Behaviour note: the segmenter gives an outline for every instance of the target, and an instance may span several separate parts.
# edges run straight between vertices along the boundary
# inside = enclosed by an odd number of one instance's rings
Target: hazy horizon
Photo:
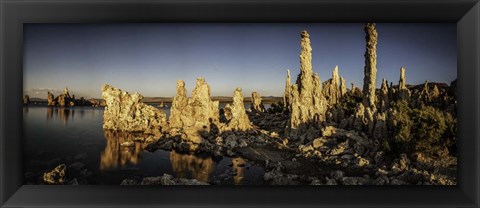
[[[101,98],[101,85],[107,83],[128,92],[138,92],[146,97],[173,97],[176,92],[176,80],[184,79],[189,96],[195,85],[195,78],[204,77],[211,87],[212,96],[231,96],[236,87],[242,87],[244,97],[250,97],[252,91],[257,91],[263,96],[283,96],[287,68],[291,70],[291,82],[294,83],[299,72],[300,32],[305,29],[309,32],[311,40],[313,70],[318,73],[322,82],[330,79],[333,68],[338,65],[340,75],[346,79],[347,87],[352,83],[362,89],[365,45],[363,23],[339,24],[316,23],[302,24],[290,24],[24,24],[24,93],[31,97],[47,98],[47,90],[57,95],[67,86],[76,97]],[[378,23],[377,28],[378,34],[377,57],[377,88],[384,77],[389,81],[398,84],[400,67],[406,67],[407,84],[421,84],[427,81],[449,83],[457,78],[456,27],[454,23],[403,24],[393,23]]]

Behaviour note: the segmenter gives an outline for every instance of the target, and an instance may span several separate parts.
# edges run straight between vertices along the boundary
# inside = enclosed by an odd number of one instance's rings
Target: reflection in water
[[[47,110],[47,120],[52,120],[54,116],[54,112],[55,113],[55,117],[61,120],[65,126],[66,126],[71,114],[71,119],[75,118],[74,117],[75,111],[74,109],[64,108],[63,107],[61,108],[48,107]]]
[[[47,120],[51,120],[53,117],[53,108],[52,107],[48,107],[47,110]]]
[[[135,142],[133,147],[124,147],[119,144],[126,142],[131,142],[134,138],[138,137],[142,137],[146,140],[146,136],[125,132],[116,131],[104,130],[104,136],[106,140],[106,145],[104,150],[101,154],[100,163],[100,170],[110,170],[114,169],[118,167],[122,167],[128,164],[135,165],[139,163],[142,151],[146,145],[145,143],[141,143]]]
[[[57,108],[58,116],[58,117],[62,122],[63,120],[63,124],[66,125],[68,121],[70,114],[70,109],[64,108]]]
[[[240,157],[232,159],[233,168],[234,174],[235,172],[234,179],[234,183],[235,185],[239,185],[243,179],[244,177],[244,169],[245,163],[246,163],[244,159]]]
[[[211,157],[204,158],[193,155],[182,154],[176,153],[173,149],[170,153],[170,160],[172,165],[172,169],[174,173],[176,178],[192,178],[196,179],[200,181],[208,182],[209,181],[214,168],[214,162]]]

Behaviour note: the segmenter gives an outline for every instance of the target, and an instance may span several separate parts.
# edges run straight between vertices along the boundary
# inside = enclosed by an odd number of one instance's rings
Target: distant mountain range
[[[145,97],[142,101],[145,103],[170,103],[173,101],[173,97]],[[262,96],[262,102],[266,104],[276,103],[280,101],[283,101],[283,97],[267,96]],[[224,96],[214,96],[213,95],[212,100],[217,101],[217,100],[222,103],[234,102],[232,97]],[[450,86],[448,84],[444,83],[439,83],[432,82],[428,83],[429,88],[433,88],[434,85],[438,85],[436,86],[440,89]],[[408,89],[422,89],[424,85],[424,84],[415,85],[411,85],[407,84]],[[30,102],[38,102],[40,103],[47,102],[47,99],[37,98],[30,98]],[[251,97],[245,97],[243,102],[251,102]],[[95,100],[99,101],[103,99],[97,98],[87,99],[89,100]],[[399,85],[393,85],[393,87],[397,87]]]

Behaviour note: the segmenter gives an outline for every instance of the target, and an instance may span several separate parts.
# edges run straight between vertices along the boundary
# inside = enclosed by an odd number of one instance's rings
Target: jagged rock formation
[[[377,57],[376,50],[377,40],[378,36],[375,23],[366,23],[364,29],[366,35],[365,39],[366,39],[365,65],[364,72],[364,81],[363,92],[364,98],[363,103],[365,107],[371,107],[375,110],[375,104],[376,98],[375,94],[376,86],[375,88],[376,78],[376,71],[377,73],[376,62],[377,64],[376,57]]]
[[[52,106],[56,105],[56,102],[53,94],[49,92],[48,93],[48,98],[47,96],[48,106]]]
[[[342,95],[342,91],[340,85],[340,78],[338,72],[338,66],[336,66],[332,72],[332,78],[327,81],[324,83],[322,88],[323,90],[323,94],[329,105],[333,105],[339,102]]]
[[[143,96],[137,93],[131,94],[122,91],[109,85],[105,84],[102,87],[102,97],[106,102],[106,106],[103,117],[103,128],[105,129],[135,132],[141,132],[155,134],[167,129],[167,123],[166,114],[162,111],[152,106],[150,106],[142,102]]]
[[[24,105],[28,105],[30,102],[29,96],[27,95],[25,95],[23,99],[23,103]]]
[[[301,31],[301,42],[300,65],[300,73],[297,78],[296,84],[291,86],[290,95],[291,103],[289,109],[291,113],[287,128],[287,131],[292,135],[303,132],[308,129],[307,125],[316,124],[320,121],[325,121],[326,103],[322,93],[322,87],[318,74],[313,74],[311,61],[312,59],[312,49],[310,45],[310,37],[307,31]]]
[[[400,78],[398,88],[398,99],[401,100],[407,100],[410,98],[410,94],[411,94],[409,89],[407,88],[406,83],[405,68],[403,67],[401,67],[400,72]]]
[[[57,98],[57,102],[59,106],[64,107],[66,105],[67,101],[66,101],[67,99],[65,95],[64,94],[60,94]]]
[[[188,124],[184,124],[184,120],[186,123],[187,118],[186,117],[190,116],[188,110],[189,110],[188,105],[187,90],[186,92],[185,84],[183,80],[178,80],[177,83],[176,94],[174,98],[170,109],[169,124],[170,128],[182,128]]]
[[[291,100],[291,86],[290,75],[290,71],[291,70],[287,69],[287,75],[285,88],[284,95],[284,109],[285,111],[289,111]]]
[[[56,104],[61,107],[69,106],[72,101],[74,101],[75,100],[70,96],[68,88],[65,88],[63,93],[59,95],[56,99]],[[75,104],[71,105],[72,106]]]
[[[185,83],[181,80],[177,81],[177,93],[172,102],[170,120],[170,134],[175,135],[183,132],[182,139],[193,143],[194,144],[198,144],[202,143],[202,139],[201,134],[212,132],[210,127],[219,125],[219,101],[212,101],[210,96],[211,94],[210,87],[207,83],[204,78],[197,78],[195,87],[192,93],[192,98],[187,98],[186,94]],[[195,149],[195,145],[190,148]]]
[[[342,75],[340,78],[340,94],[342,98],[347,92],[346,82],[344,78],[343,77]]]
[[[65,183],[66,175],[66,165],[64,164],[60,164],[51,171],[43,174],[43,181],[48,184],[63,184]]]
[[[199,127],[201,125],[208,125],[211,123],[218,123],[219,119],[219,101],[212,101],[210,97],[211,95],[210,86],[206,82],[204,78],[197,78],[196,83],[196,87],[192,92],[192,96],[189,102],[189,106],[193,107],[191,114],[195,122],[195,126]]]
[[[382,81],[382,85],[380,91],[380,93],[379,98],[380,96],[379,104],[379,108],[381,112],[382,112],[386,111],[389,107],[390,100],[389,89],[387,83],[387,82],[384,78]]]
[[[264,112],[265,110],[265,108],[262,102],[262,99],[258,92],[252,92],[251,103],[251,110],[255,112]]]
[[[434,85],[434,87],[432,93],[430,94],[430,98],[432,102],[436,102],[439,99],[440,95],[440,91],[438,87],[436,86],[438,85]]]
[[[235,92],[234,90],[233,103],[231,110],[232,117],[230,120],[228,124],[228,128],[231,130],[244,131],[248,130],[252,128],[250,121],[247,114],[246,113],[244,103],[243,101],[242,90],[241,88],[236,88]]]

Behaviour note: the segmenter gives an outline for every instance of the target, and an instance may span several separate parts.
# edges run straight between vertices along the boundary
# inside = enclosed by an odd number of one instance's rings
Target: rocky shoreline
[[[301,32],[300,70],[295,85],[291,83],[288,69],[283,101],[274,104],[269,108],[264,107],[261,96],[255,91],[251,97],[251,108],[246,110],[241,87],[234,90],[232,102],[220,109],[218,101],[212,100],[209,83],[203,78],[197,78],[191,97],[187,97],[186,83],[180,79],[177,83],[177,91],[171,105],[169,118],[162,110],[142,103],[143,96],[137,93],[131,94],[106,84],[102,88],[102,96],[105,101],[103,128],[107,130],[142,133],[149,135],[148,139],[129,141],[147,143],[144,150],[153,152],[159,149],[195,154],[207,154],[213,157],[241,157],[262,165],[265,169],[264,183],[273,185],[456,185],[457,164],[456,151],[456,80],[449,85],[432,84],[427,81],[420,87],[407,85],[405,68],[401,66],[398,86],[384,79],[380,89],[375,88],[377,73],[377,50],[378,34],[374,23],[365,23],[366,46],[363,91],[354,86],[347,90],[345,79],[339,75],[338,65],[332,72],[332,78],[322,82],[312,68],[312,49],[310,45],[310,34],[306,31]],[[125,179],[121,185],[206,185],[209,183],[164,175],[139,179]],[[61,171],[47,175],[47,181],[51,181],[54,175],[61,175]]]

